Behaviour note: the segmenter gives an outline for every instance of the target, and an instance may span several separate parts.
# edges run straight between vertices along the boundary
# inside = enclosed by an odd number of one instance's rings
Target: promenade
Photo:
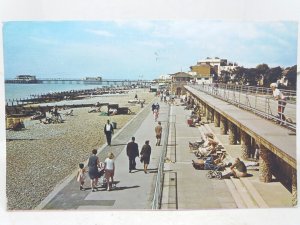
[[[167,159],[164,165],[164,182],[161,209],[166,210],[172,210],[177,209],[181,210],[255,208],[292,207],[292,194],[277,181],[269,183],[261,183],[258,179],[258,171],[248,171],[252,176],[248,178],[219,180],[206,178],[207,171],[195,170],[192,165],[192,160],[196,160],[195,155],[189,151],[188,142],[192,142],[200,139],[201,133],[208,131],[215,133],[220,142],[225,148],[228,155],[226,159],[230,161],[235,157],[239,156],[238,145],[230,145],[227,138],[220,134],[219,128],[214,127],[212,123],[198,128],[188,126],[186,120],[192,111],[185,110],[178,99],[171,107],[169,116],[169,105],[159,102],[161,107],[159,118],[165,131],[168,121],[170,122],[169,137],[167,148]],[[155,137],[154,128],[157,124],[154,120],[151,110],[151,104],[149,104],[124,127],[116,130],[111,147],[105,145],[99,148],[99,157],[102,162],[110,151],[116,155],[116,171],[115,176],[116,188],[109,192],[102,188],[95,192],[91,192],[89,178],[84,185],[88,188],[84,191],[80,191],[75,176],[77,171],[73,171],[67,179],[56,187],[53,191],[36,209],[77,210],[151,210],[159,159],[163,146],[155,146]],[[152,152],[148,175],[143,172],[143,166],[137,157],[137,170],[129,174],[128,167],[128,159],[126,155],[126,145],[130,140],[135,135],[140,150],[146,139],[150,141]]]

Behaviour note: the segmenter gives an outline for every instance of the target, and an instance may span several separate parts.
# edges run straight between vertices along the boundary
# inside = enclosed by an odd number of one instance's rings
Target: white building
[[[171,76],[169,75],[160,75],[159,78],[161,80],[166,80],[167,82],[167,80],[171,81]]]
[[[207,57],[207,58],[203,60],[199,60],[197,63],[198,65],[203,64],[207,64],[213,67],[217,68],[217,74],[220,75],[222,70],[229,71],[227,72],[231,72],[239,65],[236,63],[228,62],[227,59],[221,59],[217,57],[213,58],[211,58]]]

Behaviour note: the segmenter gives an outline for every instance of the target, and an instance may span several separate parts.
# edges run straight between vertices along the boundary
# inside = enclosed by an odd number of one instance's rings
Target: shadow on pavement
[[[135,185],[133,186],[125,186],[115,187],[110,191],[115,191],[129,189],[141,187],[139,185]]]

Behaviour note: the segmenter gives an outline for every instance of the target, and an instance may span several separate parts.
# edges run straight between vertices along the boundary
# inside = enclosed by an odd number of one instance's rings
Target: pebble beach
[[[154,93],[149,93],[149,89],[131,89],[128,94],[107,96],[95,96],[82,100],[85,103],[90,103],[103,102],[113,104],[119,104],[120,107],[128,107],[134,113],[126,115],[103,116],[99,113],[88,113],[90,108],[86,107],[73,109],[73,116],[64,116],[65,111],[59,111],[63,116],[64,122],[57,124],[45,124],[41,123],[37,120],[25,120],[25,129],[18,131],[6,130],[6,166],[7,164],[6,179],[7,210],[27,210],[34,209],[53,189],[78,168],[78,164],[87,160],[90,155],[93,148],[98,148],[106,143],[103,127],[107,120],[118,123],[116,132],[120,129],[138,113],[142,109],[140,104],[127,103],[134,98],[136,93],[139,99],[145,99],[145,103],[144,107],[152,101],[154,97]]]

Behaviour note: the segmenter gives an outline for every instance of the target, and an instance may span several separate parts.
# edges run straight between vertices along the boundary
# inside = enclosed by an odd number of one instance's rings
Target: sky
[[[240,22],[193,20],[113,20],[109,21],[65,21],[55,22],[39,21],[5,22],[3,28],[4,73],[6,79],[13,78],[21,74],[35,75],[39,78],[83,78],[89,76],[101,76],[105,79],[144,79],[151,80],[163,75],[175,73],[180,71],[188,72],[191,65],[196,65],[198,61],[210,57],[218,57],[248,68],[255,67],[260,64],[265,63],[272,67],[278,66],[287,67],[297,65],[297,37],[298,31],[296,22]]]

